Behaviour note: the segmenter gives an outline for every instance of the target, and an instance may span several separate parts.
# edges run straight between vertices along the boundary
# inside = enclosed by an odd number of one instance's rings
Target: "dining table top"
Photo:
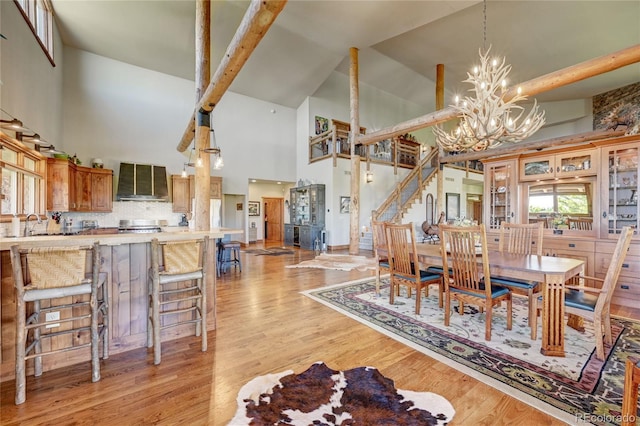
[[[548,274],[564,274],[582,268],[585,262],[579,259],[551,256],[528,255],[505,253],[501,253],[493,250],[488,252],[488,257],[489,263],[491,268],[508,269],[512,271],[533,272]],[[442,249],[440,244],[428,244],[422,243],[416,245],[418,255],[420,260],[424,262],[442,262]],[[482,257],[478,256],[479,262]]]

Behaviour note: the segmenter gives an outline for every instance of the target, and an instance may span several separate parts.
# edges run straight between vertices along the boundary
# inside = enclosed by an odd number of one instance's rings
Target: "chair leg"
[[[396,290],[396,286],[394,281],[393,278],[391,278],[390,283],[390,297],[389,301],[390,305],[393,305],[394,303],[394,299]]]
[[[603,325],[604,329],[605,343],[610,346],[612,345],[612,333],[610,317],[610,314],[611,313],[607,312],[603,314]]]
[[[450,293],[446,292],[445,295],[445,299],[446,297],[444,308],[445,308],[444,321],[445,326],[449,326],[450,320],[450,315],[451,305],[450,307],[451,301],[451,297]]]
[[[596,317],[594,320],[594,330],[596,341],[596,357],[600,360],[604,361],[604,355],[603,334],[602,323],[600,318]]]
[[[34,337],[35,345],[34,349],[36,354],[42,353],[41,334],[40,327],[35,327],[33,335]],[[42,356],[37,356],[34,360],[34,376],[38,377],[42,375],[43,371],[42,360]],[[36,300],[33,302],[34,310],[35,323],[40,323],[40,314],[41,306],[39,300]],[[28,331],[27,333],[27,339],[28,337]]]
[[[16,353],[15,374],[16,388],[15,403],[16,405],[24,403],[26,399],[26,382],[25,361],[26,339],[26,312],[25,303],[22,297],[19,295],[16,302],[16,313],[17,317],[16,324]]]
[[[510,297],[507,301],[507,330],[511,330],[512,328],[512,297]]]
[[[207,351],[208,344],[207,335],[207,303],[206,290],[207,292],[206,274],[201,280],[201,297],[199,301],[200,305],[201,333],[201,338],[202,344],[201,349],[203,352]]]
[[[489,302],[486,307],[485,324],[485,340],[490,342],[491,338],[491,328],[492,314],[493,308],[491,302]]]
[[[160,339],[161,335],[160,330],[161,325],[160,322],[160,315],[159,311],[160,307],[159,292],[160,283],[154,277],[153,282],[152,301],[153,309],[152,313],[153,331],[154,360],[154,364],[158,365],[161,361],[161,343]]]
[[[91,320],[90,332],[91,336],[91,352],[92,374],[92,382],[96,382],[100,380],[100,370],[99,347],[98,318],[99,314],[98,309],[97,288],[92,291],[90,298]]]
[[[421,303],[420,298],[421,300],[422,290],[421,292],[422,287],[419,285],[417,285],[416,288],[416,294],[415,311],[416,315],[419,315],[420,313],[420,307]]]

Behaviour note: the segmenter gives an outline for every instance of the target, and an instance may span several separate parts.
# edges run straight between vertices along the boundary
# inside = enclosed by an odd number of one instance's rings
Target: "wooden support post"
[[[358,143],[360,135],[359,110],[358,49],[353,46],[350,50],[350,114],[351,118],[350,122],[351,136],[350,152],[351,160],[350,193],[350,224],[349,253],[352,255],[357,255],[359,250],[359,208],[360,178],[360,156],[356,154],[356,144]]]
[[[177,147],[178,152],[182,152],[187,149],[194,137],[195,123],[195,116],[201,109],[211,112],[233,81],[287,2],[286,0],[272,0],[268,1],[252,0],[237,30],[212,78],[211,82],[200,99]]]
[[[437,173],[436,188],[436,211],[439,213],[444,211],[444,202],[445,198],[444,183],[444,170],[439,161],[444,155],[444,150],[439,146],[434,147],[438,150],[438,159],[439,169]],[[444,64],[437,64],[436,81],[436,110],[442,110],[444,107]]]
[[[208,231],[210,227],[210,203],[209,199],[210,189],[210,154],[201,151],[210,147],[210,112],[201,109],[197,115],[197,125],[195,131],[196,162],[195,173],[195,209],[193,213],[195,220],[195,229],[201,231]],[[196,0],[196,102],[200,101],[203,94],[209,84],[210,76],[210,0]]]

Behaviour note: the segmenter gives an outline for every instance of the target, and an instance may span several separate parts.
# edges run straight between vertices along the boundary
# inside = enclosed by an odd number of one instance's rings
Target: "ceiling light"
[[[539,112],[536,100],[531,109],[525,115],[525,108],[516,104],[520,101],[526,100],[527,96],[521,93],[521,88],[517,89],[517,95],[507,101],[502,97],[507,91],[506,84],[507,78],[512,66],[507,64],[505,58],[489,60],[489,54],[491,47],[485,50],[486,40],[486,0],[484,0],[483,18],[484,30],[483,49],[485,53],[480,50],[480,66],[475,66],[472,73],[467,73],[467,78],[464,82],[472,84],[473,88],[468,90],[476,95],[465,97],[461,105],[457,96],[454,105],[450,105],[458,112],[459,124],[452,132],[445,131],[442,126],[436,125],[433,129],[436,141],[440,147],[449,152],[480,151],[496,147],[506,142],[517,143],[533,135],[545,122],[544,111]]]

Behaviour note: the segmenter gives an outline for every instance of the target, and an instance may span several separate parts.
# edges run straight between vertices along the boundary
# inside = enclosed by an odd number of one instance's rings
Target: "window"
[[[54,54],[53,31],[53,19],[52,8],[50,0],[15,0],[22,14],[44,52],[53,66],[55,66],[53,58]]]
[[[27,148],[17,141],[3,134],[0,134],[0,168],[1,172],[0,191],[0,219],[7,219],[15,215],[21,216],[31,213],[45,214],[45,182],[44,175],[46,164],[46,158],[41,154]]]
[[[531,186],[529,190],[529,213],[537,214],[542,213],[557,213],[565,215],[576,215],[591,216],[592,214],[590,183],[562,183],[560,184],[550,184]]]

